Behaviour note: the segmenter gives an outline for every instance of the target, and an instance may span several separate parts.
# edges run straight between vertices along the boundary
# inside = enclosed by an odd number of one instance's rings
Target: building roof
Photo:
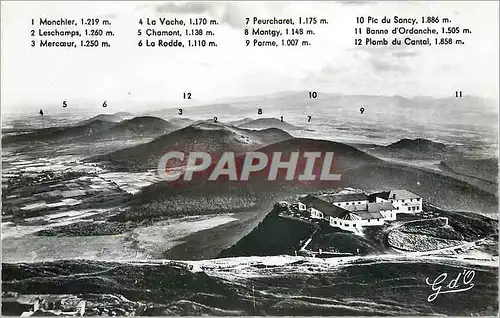
[[[395,210],[396,208],[389,202],[381,202],[377,203],[368,203],[367,209],[368,207],[368,212],[377,212],[391,210]]]
[[[370,195],[370,198],[379,197],[386,200],[393,199],[399,200],[408,199],[420,198],[420,196],[409,191],[405,190],[394,190],[390,191],[386,191],[377,193]]]
[[[406,190],[392,190],[389,196],[390,199],[395,199],[399,200],[406,199],[410,199],[421,198],[418,195]]]
[[[389,198],[390,192],[391,191],[382,191],[384,192],[380,192],[374,193],[369,195],[369,201],[371,202],[375,202],[377,197],[387,200]]]
[[[333,203],[345,202],[360,201],[368,200],[368,196],[367,196],[363,193],[351,193],[349,194],[343,194],[331,195],[325,196],[325,198],[328,202]]]
[[[323,200],[311,195],[309,195],[299,200],[308,207],[311,207],[329,216],[341,218],[350,212],[342,208],[336,206]]]
[[[347,214],[342,217],[341,218],[345,220],[357,220],[357,218],[353,217],[353,215],[357,215],[358,216],[363,220],[383,219],[384,218],[380,213],[376,212],[369,212],[365,210],[366,211],[358,211],[350,213]]]
[[[343,207],[345,209],[351,212],[358,212],[366,211],[367,213],[367,207],[366,203],[364,204],[358,204],[350,205]]]
[[[361,219],[365,220],[372,219],[383,219],[384,217],[378,212],[356,212],[357,215],[361,217]]]
[[[361,217],[361,219],[379,219],[384,217],[380,213],[381,210],[392,210],[396,208],[389,202],[383,202],[381,203],[374,203],[354,205],[346,206],[345,209]]]
[[[347,213],[347,214],[341,217],[341,219],[346,220],[354,221],[358,220],[357,218],[353,217],[354,213]]]

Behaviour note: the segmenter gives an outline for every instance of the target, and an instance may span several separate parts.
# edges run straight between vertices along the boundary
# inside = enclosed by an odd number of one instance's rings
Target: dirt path
[[[305,243],[300,249],[300,251],[305,251],[307,246],[309,245],[312,240],[314,236],[319,230],[319,228],[316,228],[314,232],[313,232],[309,238]]]

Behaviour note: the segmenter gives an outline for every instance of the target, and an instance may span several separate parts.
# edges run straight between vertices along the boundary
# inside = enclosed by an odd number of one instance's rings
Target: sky
[[[8,2],[2,1],[1,33],[2,111],[21,111],[35,105],[60,107],[63,100],[74,105],[98,107],[104,102],[122,105],[124,110],[137,105],[156,107],[169,107],[182,103],[201,104],[230,97],[255,96],[282,91],[314,91],[349,94],[451,97],[458,89],[467,94],[497,99],[498,92],[498,40],[498,2],[433,1],[401,2],[350,1],[324,2],[141,2],[127,1],[97,2],[57,1]],[[472,33],[462,35],[465,44],[460,46],[392,47],[373,48],[354,46],[356,18],[369,15],[380,18],[394,16],[418,18],[422,16],[450,17],[452,26],[471,29]],[[87,17],[109,19],[113,25],[109,28],[115,33],[109,48],[84,48],[70,49],[30,47],[31,19],[47,18],[52,19],[66,18],[79,20]],[[218,48],[154,48],[138,47],[137,29],[146,27],[138,25],[139,18],[154,18],[163,17],[187,19],[191,17],[205,17],[217,20],[220,24],[213,29]],[[315,35],[310,38],[311,45],[307,47],[254,48],[245,46],[245,17],[312,17],[328,19],[328,25],[314,26]],[[192,94],[192,101],[183,100],[184,91]],[[375,28],[387,27],[378,23]]]

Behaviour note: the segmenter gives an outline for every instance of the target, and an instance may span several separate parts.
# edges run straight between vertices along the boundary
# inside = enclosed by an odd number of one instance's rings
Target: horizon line
[[[182,102],[163,101],[159,100],[151,101],[132,101],[120,100],[114,101],[111,99],[106,100],[128,107],[144,104],[145,105],[155,105],[166,104],[161,107],[148,110],[141,110],[141,112],[154,111],[179,107],[187,108],[196,107],[201,107],[213,105],[221,105],[231,103],[237,104],[251,102],[250,99],[256,99],[262,97],[270,97],[281,94],[295,94],[311,92],[307,90],[285,90],[265,94],[255,95],[248,95],[225,97],[216,98],[209,100],[201,100],[197,102],[189,101]],[[317,100],[322,100],[321,95],[327,95],[331,97],[336,96],[382,97],[395,98],[402,98],[407,100],[422,99],[435,99],[433,100],[456,98],[451,95],[446,97],[442,96],[419,95],[407,96],[396,94],[389,95],[385,94],[352,94],[315,91],[319,94]],[[49,102],[43,102],[43,104],[33,104],[36,102],[19,103],[15,105],[6,106],[2,101],[0,110],[1,114],[16,114],[31,113],[31,111],[20,111],[18,106],[21,104],[30,107],[53,109],[59,108],[61,106],[49,105],[45,105]],[[71,102],[78,104],[71,109],[84,112],[87,109],[89,113],[100,108],[96,105],[103,101],[81,100]],[[466,95],[460,98],[476,98],[493,101],[498,105],[499,96],[493,97],[489,97],[471,94],[472,95]],[[96,104],[95,108],[89,108],[89,103]],[[119,110],[122,111],[130,111],[130,109]],[[275,97],[280,99],[280,96]],[[249,99],[245,101],[244,99]],[[62,101],[57,102],[62,103]]]

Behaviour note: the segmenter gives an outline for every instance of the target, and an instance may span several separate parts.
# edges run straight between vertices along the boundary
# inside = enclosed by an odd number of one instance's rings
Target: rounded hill
[[[238,127],[242,128],[255,129],[278,128],[284,130],[298,130],[302,128],[298,127],[276,118],[260,118],[258,119],[244,122],[244,123],[238,125]]]

